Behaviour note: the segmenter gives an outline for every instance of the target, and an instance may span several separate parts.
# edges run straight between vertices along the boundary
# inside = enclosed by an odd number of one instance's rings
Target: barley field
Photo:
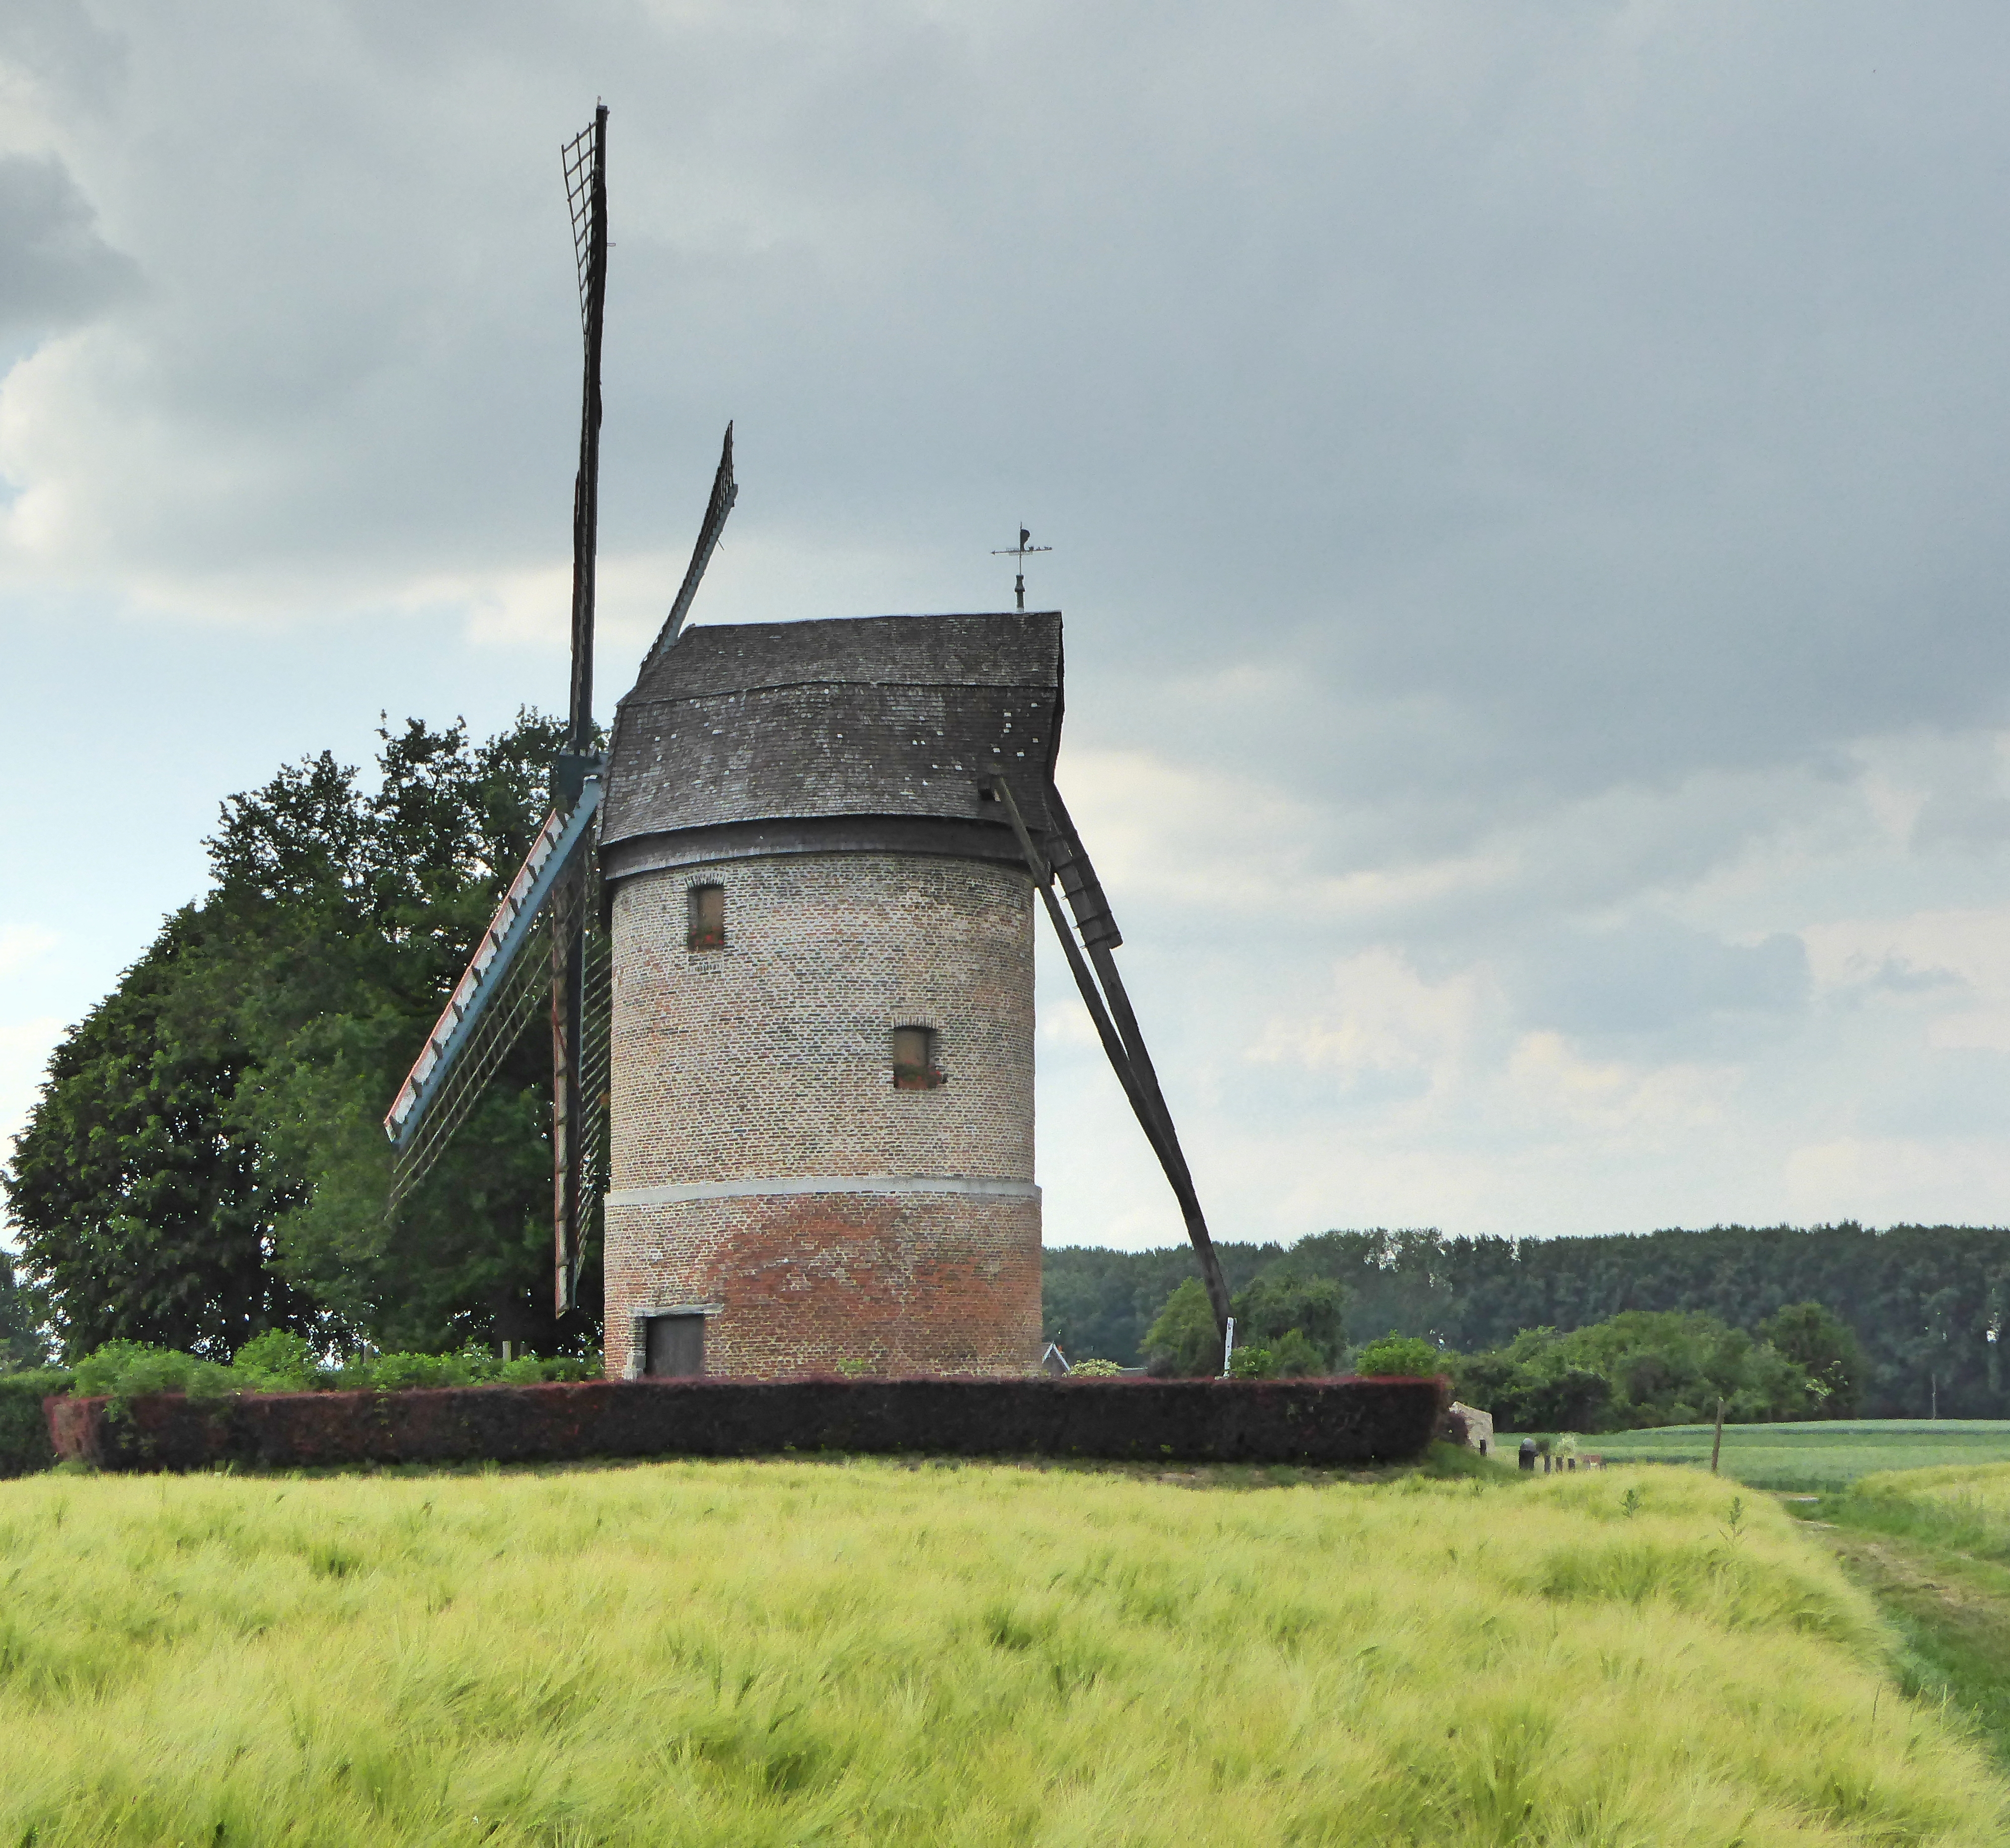
[[[1961,1463],[1866,1475],[1855,1485],[1856,1494],[1877,1502],[1904,1506],[1959,1520],[2001,1548],[2010,1548],[2010,1463]]]
[[[1890,1420],[1727,1425],[1719,1470],[1749,1487],[1778,1492],[1816,1493],[1840,1491],[1868,1474],[1937,1466],[2010,1462],[2010,1421]],[[1618,1461],[1708,1465],[1714,1428],[1708,1424],[1655,1428],[1578,1438],[1581,1449]],[[1501,1434],[1497,1440],[1499,1455],[1509,1461],[1521,1434]]]
[[[313,1478],[41,1477],[0,1484],[0,1844],[72,1845],[628,1844],[1037,1844],[1632,1848],[1999,1843],[2010,1837],[2004,1788],[1957,1719],[1897,1691],[1871,1605],[1770,1502],[1689,1472],[1242,1488],[1090,1471],[851,1463],[699,1463],[568,1471]]]

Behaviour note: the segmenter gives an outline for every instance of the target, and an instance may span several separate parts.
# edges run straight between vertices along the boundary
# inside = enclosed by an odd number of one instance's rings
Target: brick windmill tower
[[[856,1365],[878,1371],[1024,1371],[1039,1353],[1040,1206],[1034,1177],[1033,883],[1004,806],[989,789],[997,765],[1030,825],[1042,830],[1060,715],[1060,619],[1056,614],[897,617],[699,628],[654,652],[619,711],[609,756],[600,864],[612,895],[613,1130],[605,1249],[609,1370],[744,1374]]]
[[[1061,616],[1024,610],[1023,566],[1014,612],[685,627],[687,614],[736,495],[730,429],[698,547],[669,615],[617,713],[604,758],[591,751],[592,509],[597,470],[598,324],[605,262],[603,110],[574,191],[588,364],[575,554],[572,737],[554,772],[555,809],[385,1119],[397,1155],[393,1197],[416,1185],[532,1013],[549,973],[554,1047],[554,1204],[558,1309],[566,1313],[595,1229],[602,1242],[609,1374],[771,1377],[815,1371],[985,1374],[1029,1372],[1040,1353],[1040,1199],[1034,1175],[1034,906],[1045,905],[1115,1069],[1177,1196],[1218,1319],[1225,1327],[1228,1300],[1174,1131],[1111,953],[1121,939],[1053,779],[1063,715]]]

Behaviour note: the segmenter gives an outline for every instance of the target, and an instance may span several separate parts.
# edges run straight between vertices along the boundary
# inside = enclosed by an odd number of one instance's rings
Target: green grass
[[[1966,1711],[1989,1742],[2000,1764],[2010,1768],[2010,1464],[1931,1468],[1868,1477],[1847,1492],[1796,1507],[1877,1601],[1902,1640],[1902,1683],[1914,1694],[1948,1699]]]
[[[2010,1421],[1898,1420],[1728,1425],[1724,1429],[1720,1473],[1748,1486],[1778,1492],[1819,1493],[1839,1491],[1870,1473],[1937,1466],[2010,1462]],[[1580,1449],[1618,1461],[1709,1465],[1713,1428],[1711,1425],[1689,1425],[1579,1438]],[[1497,1440],[1499,1455],[1510,1460],[1522,1434],[1501,1434]]]
[[[42,1476],[0,1485],[0,1843],[81,1844],[655,1844],[1307,1845],[1342,1848],[1746,1848],[1905,1843],[1961,1848],[2010,1839],[2005,1788],[1957,1719],[1897,1694],[1873,1605],[1774,1503],[1684,1471],[1633,1470],[1525,1483],[1506,1473],[1225,1492],[1128,1473],[852,1463],[662,1463],[627,1469],[318,1479]]]

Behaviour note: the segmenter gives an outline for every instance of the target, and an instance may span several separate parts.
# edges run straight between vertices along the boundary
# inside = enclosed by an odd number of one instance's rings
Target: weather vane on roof
[[[1015,593],[1017,608],[1023,611],[1025,607],[1024,560],[1026,556],[1053,551],[1050,546],[1033,546],[1029,544],[1030,531],[1022,526],[1019,530],[1019,542],[1016,548],[995,549],[992,555],[1013,556],[1019,561],[1015,582]]]

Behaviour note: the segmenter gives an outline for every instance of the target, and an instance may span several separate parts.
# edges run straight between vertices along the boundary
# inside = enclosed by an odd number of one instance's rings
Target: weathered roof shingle
[[[978,780],[987,763],[1001,761],[1028,823],[1042,828],[1062,714],[1061,617],[1057,612],[884,617],[696,627],[651,664],[617,710],[601,839],[603,845],[694,827],[740,821],[868,815],[996,820],[997,805],[981,803]]]

